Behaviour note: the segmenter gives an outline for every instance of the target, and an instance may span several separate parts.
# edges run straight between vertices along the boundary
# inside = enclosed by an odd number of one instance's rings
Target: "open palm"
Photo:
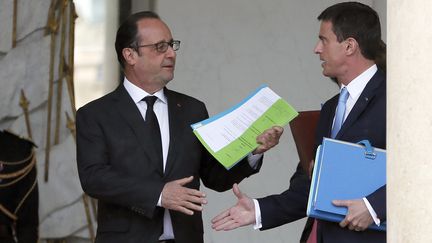
[[[222,230],[227,231],[240,227],[253,224],[255,223],[255,210],[253,200],[246,195],[241,192],[237,184],[233,184],[233,192],[238,200],[236,204],[232,207],[224,211],[212,219],[212,228],[218,231]]]

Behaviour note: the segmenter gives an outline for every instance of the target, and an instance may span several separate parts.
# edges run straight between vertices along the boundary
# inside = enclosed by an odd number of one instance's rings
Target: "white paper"
[[[202,138],[214,152],[218,151],[240,137],[248,128],[272,106],[280,97],[269,88],[267,87],[260,90],[243,104],[236,109],[222,117],[196,129]]]

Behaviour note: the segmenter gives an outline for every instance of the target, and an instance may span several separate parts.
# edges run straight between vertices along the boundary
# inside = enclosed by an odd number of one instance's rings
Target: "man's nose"
[[[317,54],[321,53],[322,49],[322,46],[320,42],[318,42],[315,46],[313,51],[314,51],[315,54]]]
[[[169,57],[176,57],[176,53],[173,48],[172,46],[168,46],[168,48],[166,52],[166,56]]]

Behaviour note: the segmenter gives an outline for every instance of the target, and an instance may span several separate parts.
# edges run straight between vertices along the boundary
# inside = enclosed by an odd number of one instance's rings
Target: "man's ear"
[[[359,46],[357,41],[354,38],[350,37],[345,40],[346,44],[346,51],[347,55],[351,55],[355,53],[359,50]]]
[[[132,65],[134,65],[136,62],[137,53],[136,52],[133,48],[124,48],[123,47],[122,54],[127,64]]]

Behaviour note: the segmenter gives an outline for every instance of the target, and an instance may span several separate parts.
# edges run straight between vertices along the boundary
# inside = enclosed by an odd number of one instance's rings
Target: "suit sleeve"
[[[369,202],[376,213],[381,222],[386,221],[386,185],[385,185],[366,197]]]
[[[251,168],[246,157],[238,163],[232,168],[228,170],[224,167],[202,146],[202,153],[203,153],[201,166],[200,171],[200,176],[205,186],[216,191],[222,192],[231,189],[234,183],[239,183],[245,178],[258,172],[262,164],[262,157],[258,162],[256,169]],[[203,102],[200,110],[203,110],[204,119],[208,118],[208,113]]]
[[[303,170],[301,164],[299,163],[295,172],[290,180],[290,188],[279,195],[272,195],[258,199],[261,211],[262,227],[260,230],[265,230],[280,226],[281,225],[295,221],[304,217],[306,217],[306,210],[310,185],[310,181],[307,175]]]
[[[106,136],[106,132],[103,128],[101,119],[96,118],[94,109],[79,109],[76,117],[77,137],[77,159],[79,176],[83,190],[92,197],[104,201],[104,202],[122,206],[130,209],[140,214],[150,218],[154,215],[158,199],[164,185],[161,181],[150,177],[145,177],[131,176],[127,171],[122,168],[114,168],[111,162],[112,158],[109,156],[112,151],[107,145]]]
[[[257,169],[252,169],[248,162],[245,158],[229,170],[225,169],[220,163],[213,158],[211,154],[210,154],[205,151],[207,159],[205,159],[204,165],[201,167],[200,172],[201,178],[205,186],[216,191],[220,192],[225,191],[231,189],[234,183],[239,183],[245,178],[258,172],[261,166],[262,162],[262,157],[259,162]]]
[[[259,199],[258,200],[261,212],[262,226],[261,230],[270,229],[306,217],[306,212],[309,193],[310,183],[311,182],[308,175],[299,163],[295,172],[290,179],[290,185],[288,189],[279,195],[272,195]],[[322,142],[322,138],[328,135],[329,127],[330,126],[329,121],[332,121],[331,116],[332,115],[330,111],[332,105],[328,101],[322,108],[316,130],[315,141],[315,148]]]

